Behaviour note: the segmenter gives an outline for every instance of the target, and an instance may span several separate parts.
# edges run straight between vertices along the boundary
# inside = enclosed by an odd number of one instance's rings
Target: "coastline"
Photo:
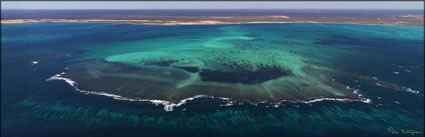
[[[292,21],[270,20],[258,20],[260,21],[253,20],[245,21],[247,20],[235,21],[231,21],[209,20],[183,21],[179,20],[150,20],[132,19],[134,20],[126,19],[11,19],[7,20],[1,20],[1,24],[11,24],[34,23],[122,23],[129,24],[152,25],[165,25],[163,26],[172,25],[214,25],[237,24],[266,24],[271,23],[269,24],[276,23],[314,23],[337,24],[351,24],[374,25],[393,25],[408,26],[412,26],[423,27],[425,24],[412,24],[408,22],[398,22],[400,21],[392,22],[369,22],[361,21],[357,22],[353,21],[338,21],[340,22],[332,21]],[[278,18],[290,18],[286,16],[281,17]]]

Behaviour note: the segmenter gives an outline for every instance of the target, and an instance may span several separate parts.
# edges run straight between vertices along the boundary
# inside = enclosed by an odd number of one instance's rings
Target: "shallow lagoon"
[[[241,132],[232,134],[249,134],[250,130],[260,133],[286,133],[291,130],[296,134],[335,134],[334,128],[351,132],[362,131],[366,134],[388,134],[387,128],[411,128],[423,132],[423,27],[331,24],[265,24],[231,25],[167,26],[155,26],[103,23],[41,23],[39,24],[2,24],[2,79],[10,79],[2,84],[2,109],[5,113],[2,118],[2,123],[10,134],[36,123],[48,124],[46,127],[39,127],[41,132],[53,128],[67,121],[75,124],[61,130],[74,130],[90,134],[97,129],[92,125],[97,122],[99,127],[116,129],[110,132],[120,133],[116,127],[125,126],[129,134],[136,134],[141,127],[148,127],[158,130],[171,127],[180,127],[172,134],[190,130],[202,129],[199,134],[220,131],[224,134],[232,132],[224,129],[230,127],[239,127]],[[93,95],[88,92],[78,93],[64,81],[45,81],[53,76],[65,72],[61,77],[69,78],[78,83],[78,89],[90,91],[100,91],[122,96],[128,99],[145,99],[169,101],[168,105],[199,94],[220,98],[204,97],[188,101],[169,112],[165,112],[162,105],[155,106],[150,102],[134,102]],[[310,99],[325,97],[350,99],[350,101],[328,101],[316,102]],[[21,117],[33,121],[26,124],[18,121]],[[104,122],[108,119],[115,119],[122,122]],[[197,124],[184,124],[188,120]],[[365,104],[361,99],[371,99]],[[325,119],[327,122],[312,124]],[[37,60],[39,64],[30,64]],[[76,125],[87,125],[82,128]],[[305,101],[296,103],[290,101]]]

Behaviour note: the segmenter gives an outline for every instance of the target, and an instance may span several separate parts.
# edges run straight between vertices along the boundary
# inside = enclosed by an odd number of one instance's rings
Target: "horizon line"
[[[423,9],[408,9],[390,8],[386,9],[380,8],[375,9],[371,8],[366,8],[362,9],[358,8],[345,8],[337,9],[331,8],[327,9],[321,8],[316,9],[312,8],[292,8],[280,9],[266,8],[262,9],[252,8],[246,8],[228,9],[221,9],[219,8],[215,9],[211,8],[203,9],[193,9],[189,8],[187,9],[183,9],[179,8],[175,9],[169,8],[171,9],[89,9],[85,8],[79,9],[75,8],[77,9],[22,9],[14,8],[6,9],[2,8],[1,10],[425,10]]]

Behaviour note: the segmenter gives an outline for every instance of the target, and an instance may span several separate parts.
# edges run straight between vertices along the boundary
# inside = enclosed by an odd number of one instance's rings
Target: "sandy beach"
[[[200,25],[223,24],[241,24],[276,23],[326,23],[349,24],[371,24],[394,25],[422,26],[424,25],[423,19],[423,15],[413,14],[394,16],[390,18],[379,17],[375,19],[368,18],[350,17],[319,17],[309,18],[297,16],[298,17],[293,17],[281,15],[257,16],[164,16],[160,15],[156,16],[126,16],[125,19],[96,18],[90,19],[53,19],[49,18],[35,19],[7,19],[1,20],[1,24],[35,23],[63,22],[83,22],[116,23],[128,23],[132,24],[155,25]]]

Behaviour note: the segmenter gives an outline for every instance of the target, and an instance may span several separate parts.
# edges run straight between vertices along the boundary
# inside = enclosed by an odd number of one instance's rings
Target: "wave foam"
[[[36,61],[32,61],[31,64],[34,65],[38,64],[40,62]]]
[[[83,90],[78,88],[78,83],[69,78],[61,77],[66,73],[64,72],[55,75],[45,80],[47,81],[58,80],[62,80],[69,84],[71,86],[76,90],[80,92],[85,94],[89,94],[105,96],[110,97],[117,100],[136,101],[139,101],[150,102],[156,105],[164,105],[164,110],[168,112],[173,110],[174,107],[178,107],[184,104],[188,101],[190,101],[199,98],[215,98],[226,101],[228,103],[219,106],[230,106],[234,105],[235,101],[229,98],[221,97],[217,97],[206,95],[196,95],[192,97],[186,98],[181,100],[177,103],[173,103],[169,101],[162,100],[148,99],[133,98],[129,98],[114,94],[108,93],[101,91],[93,91]],[[373,102],[369,99],[361,97],[361,94],[358,95],[359,99],[340,98],[330,97],[311,98],[306,100],[282,100],[276,103],[274,103],[274,107],[276,107],[276,108],[280,105],[284,106],[283,102],[298,103],[303,103],[308,104],[323,101],[329,101],[352,102],[358,102],[369,103]],[[354,90],[354,92],[356,95],[358,90]],[[257,105],[259,104],[258,103],[252,103],[250,104]],[[350,89],[349,85],[347,88]],[[266,103],[264,102],[259,102],[262,103]]]

